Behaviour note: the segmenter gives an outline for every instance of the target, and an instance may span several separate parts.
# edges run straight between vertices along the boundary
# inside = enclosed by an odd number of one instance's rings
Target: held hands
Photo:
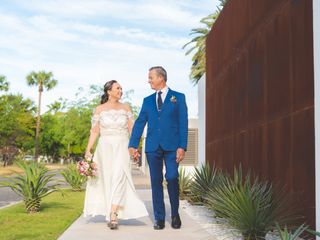
[[[139,161],[138,160],[140,156],[140,154],[138,150],[134,148],[129,148],[129,154],[131,159],[135,161]]]
[[[185,150],[182,148],[178,148],[176,152],[176,162],[179,163],[183,160],[185,154]]]
[[[135,160],[133,161],[138,161],[138,159],[140,156],[140,154],[137,149],[133,148],[129,148],[129,152],[131,159]],[[179,163],[183,160],[185,154],[185,150],[182,148],[178,148],[176,154],[176,162]]]

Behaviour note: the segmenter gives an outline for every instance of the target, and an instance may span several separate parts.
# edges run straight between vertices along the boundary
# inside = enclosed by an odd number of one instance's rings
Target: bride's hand
[[[135,162],[137,162],[139,160],[140,154],[138,150],[134,148],[129,148],[130,159],[134,161]]]
[[[92,157],[92,155],[90,151],[86,151],[84,156],[86,160],[87,159],[91,159]]]

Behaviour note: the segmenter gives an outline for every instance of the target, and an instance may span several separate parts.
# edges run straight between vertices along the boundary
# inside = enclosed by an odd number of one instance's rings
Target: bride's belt
[[[111,130],[100,130],[100,136],[123,136],[128,137],[129,135],[128,131],[126,130],[117,130],[113,129]]]

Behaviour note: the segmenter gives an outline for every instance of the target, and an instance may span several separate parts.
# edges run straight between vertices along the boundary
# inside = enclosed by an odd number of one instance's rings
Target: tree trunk
[[[69,159],[70,155],[70,143],[68,143],[67,152],[67,156]]]
[[[39,87],[39,93],[38,106],[37,117],[36,130],[35,147],[35,161],[38,162],[39,152],[39,142],[40,126],[40,122],[41,106],[41,99],[43,88],[42,84],[40,84]]]

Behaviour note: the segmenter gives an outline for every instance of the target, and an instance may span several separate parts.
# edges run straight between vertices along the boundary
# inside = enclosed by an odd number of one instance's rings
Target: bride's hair
[[[118,83],[117,82],[116,80],[111,80],[107,82],[106,82],[104,86],[104,93],[101,97],[101,104],[102,104],[108,101],[109,97],[108,91],[111,90],[114,83]]]

